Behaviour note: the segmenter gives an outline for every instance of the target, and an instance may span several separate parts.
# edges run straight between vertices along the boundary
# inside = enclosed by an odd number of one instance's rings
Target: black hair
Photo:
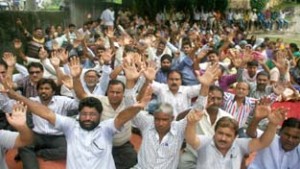
[[[117,85],[121,84],[124,92],[125,90],[125,85],[122,81],[115,79],[113,79],[109,81],[108,88],[112,85]]]
[[[181,81],[182,79],[182,73],[180,71],[174,70],[172,70],[168,72],[167,75],[167,80],[171,74],[176,73],[180,75]]]
[[[224,94],[224,93],[223,89],[218,86],[214,85],[211,85],[209,88],[209,92],[216,91],[222,92],[221,93],[223,98]]]
[[[257,75],[256,78],[258,78],[258,76],[267,76],[268,79],[270,79],[270,74],[268,72],[264,71],[260,71]]]
[[[53,92],[54,90],[54,93],[57,89],[57,86],[53,79],[41,78],[43,79],[40,79],[37,83],[37,91],[39,89],[41,85],[48,84],[51,86]]]
[[[254,66],[258,67],[258,61],[254,60],[252,61],[247,62],[247,67],[251,67]]]
[[[284,121],[280,130],[281,131],[286,127],[295,128],[300,129],[300,119],[292,117],[289,118],[285,120]]]
[[[161,57],[160,62],[162,62],[167,59],[168,60],[171,62],[172,62],[172,56],[168,54],[165,54]]]
[[[79,111],[80,112],[84,107],[95,108],[99,114],[101,114],[103,110],[103,108],[102,104],[100,100],[94,97],[87,97],[85,98],[80,101],[78,109]]]
[[[43,71],[44,71],[43,65],[41,63],[37,62],[30,62],[32,63],[28,64],[27,68],[28,70],[33,67],[38,68],[40,68],[42,72]]]

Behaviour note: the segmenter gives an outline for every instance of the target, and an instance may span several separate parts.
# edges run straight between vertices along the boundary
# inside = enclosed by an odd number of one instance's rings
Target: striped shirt
[[[224,102],[223,109],[227,112],[231,114],[238,122],[239,123],[239,127],[244,127],[246,123],[249,116],[253,114],[255,107],[255,105],[258,100],[258,99],[253,98],[249,97],[245,97],[244,103],[238,107],[237,103],[235,99],[235,95],[227,92],[225,92],[224,95]],[[271,94],[267,96],[267,97],[271,99],[272,103],[273,102],[277,99],[277,95],[274,93]]]
[[[154,120],[153,116],[148,115],[141,111],[132,121],[134,125],[135,125],[140,129],[143,136],[141,147],[138,154],[138,164],[133,168],[140,169],[176,169],[178,165],[180,149],[182,145],[184,137],[184,133],[186,125],[186,119],[179,121],[172,121],[170,131],[165,135],[161,141],[159,141],[159,136],[155,128],[154,124]]]

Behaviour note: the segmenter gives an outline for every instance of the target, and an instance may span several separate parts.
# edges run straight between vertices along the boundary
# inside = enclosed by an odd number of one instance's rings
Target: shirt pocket
[[[95,156],[99,156],[103,154],[107,149],[106,144],[104,143],[105,142],[99,139],[95,139],[97,140],[92,141],[91,146],[91,151]]]
[[[159,157],[162,158],[168,158],[172,157],[176,155],[177,147],[176,143],[161,143],[160,148],[159,146],[158,153],[157,151]]]

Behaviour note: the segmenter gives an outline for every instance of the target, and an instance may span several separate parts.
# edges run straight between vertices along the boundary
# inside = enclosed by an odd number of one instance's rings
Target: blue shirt
[[[180,71],[182,75],[182,79],[183,85],[194,85],[199,84],[199,82],[196,78],[195,73],[194,75],[193,63],[192,59],[188,56],[186,55],[182,52],[180,52],[180,56],[178,58],[174,58],[172,62],[172,69]]]
[[[279,136],[276,136],[270,146],[258,152],[257,153],[255,158],[248,168],[249,169],[299,169],[300,167],[300,146],[297,147],[291,151],[285,152],[282,148],[281,142],[280,141]]]
[[[160,83],[165,83],[166,85],[167,81],[167,74],[169,73],[165,72],[163,72],[160,68],[159,70],[156,74],[155,81],[159,82]]]

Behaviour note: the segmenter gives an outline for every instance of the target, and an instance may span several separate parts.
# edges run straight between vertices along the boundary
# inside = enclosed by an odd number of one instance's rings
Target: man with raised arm
[[[269,110],[268,114],[268,118],[270,122],[266,130],[261,137],[252,139],[248,138],[236,138],[238,133],[238,125],[237,121],[231,118],[227,117],[222,117],[217,123],[215,127],[215,133],[213,137],[210,137],[202,135],[197,135],[195,130],[197,122],[202,119],[203,113],[200,111],[195,111],[188,114],[187,119],[188,123],[186,128],[185,135],[187,143],[191,145],[196,150],[198,154],[197,163],[197,169],[239,169],[241,166],[242,160],[245,154],[248,154],[255,151],[258,151],[269,146],[273,139],[275,135],[277,127],[285,117],[286,110],[282,109],[277,109],[271,112],[271,109],[264,108],[264,105],[259,105],[256,109],[257,112]]]
[[[8,121],[18,132],[13,132],[4,130],[0,130],[0,168],[3,169],[8,169],[5,159],[5,154],[7,149],[15,148],[19,148],[25,146],[29,144],[33,141],[33,135],[32,131],[28,128],[26,121],[26,115],[27,107],[25,106],[21,103],[18,103],[14,105],[13,110],[11,114],[6,113],[6,117]]]
[[[103,108],[101,102],[97,99],[92,97],[88,97],[80,101],[78,110],[79,112],[79,122],[75,119],[59,115],[54,113],[44,105],[30,100],[11,89],[11,82],[9,79],[1,80],[10,97],[17,100],[22,101],[26,104],[31,112],[45,119],[64,133],[67,143],[67,169],[81,169],[85,168],[94,169],[115,169],[115,165],[112,154],[112,143],[114,134],[121,130],[124,124],[131,119],[142,109],[146,106],[151,97],[151,88],[148,87],[140,101],[132,106],[127,108],[122,111],[114,118],[100,122]]]

